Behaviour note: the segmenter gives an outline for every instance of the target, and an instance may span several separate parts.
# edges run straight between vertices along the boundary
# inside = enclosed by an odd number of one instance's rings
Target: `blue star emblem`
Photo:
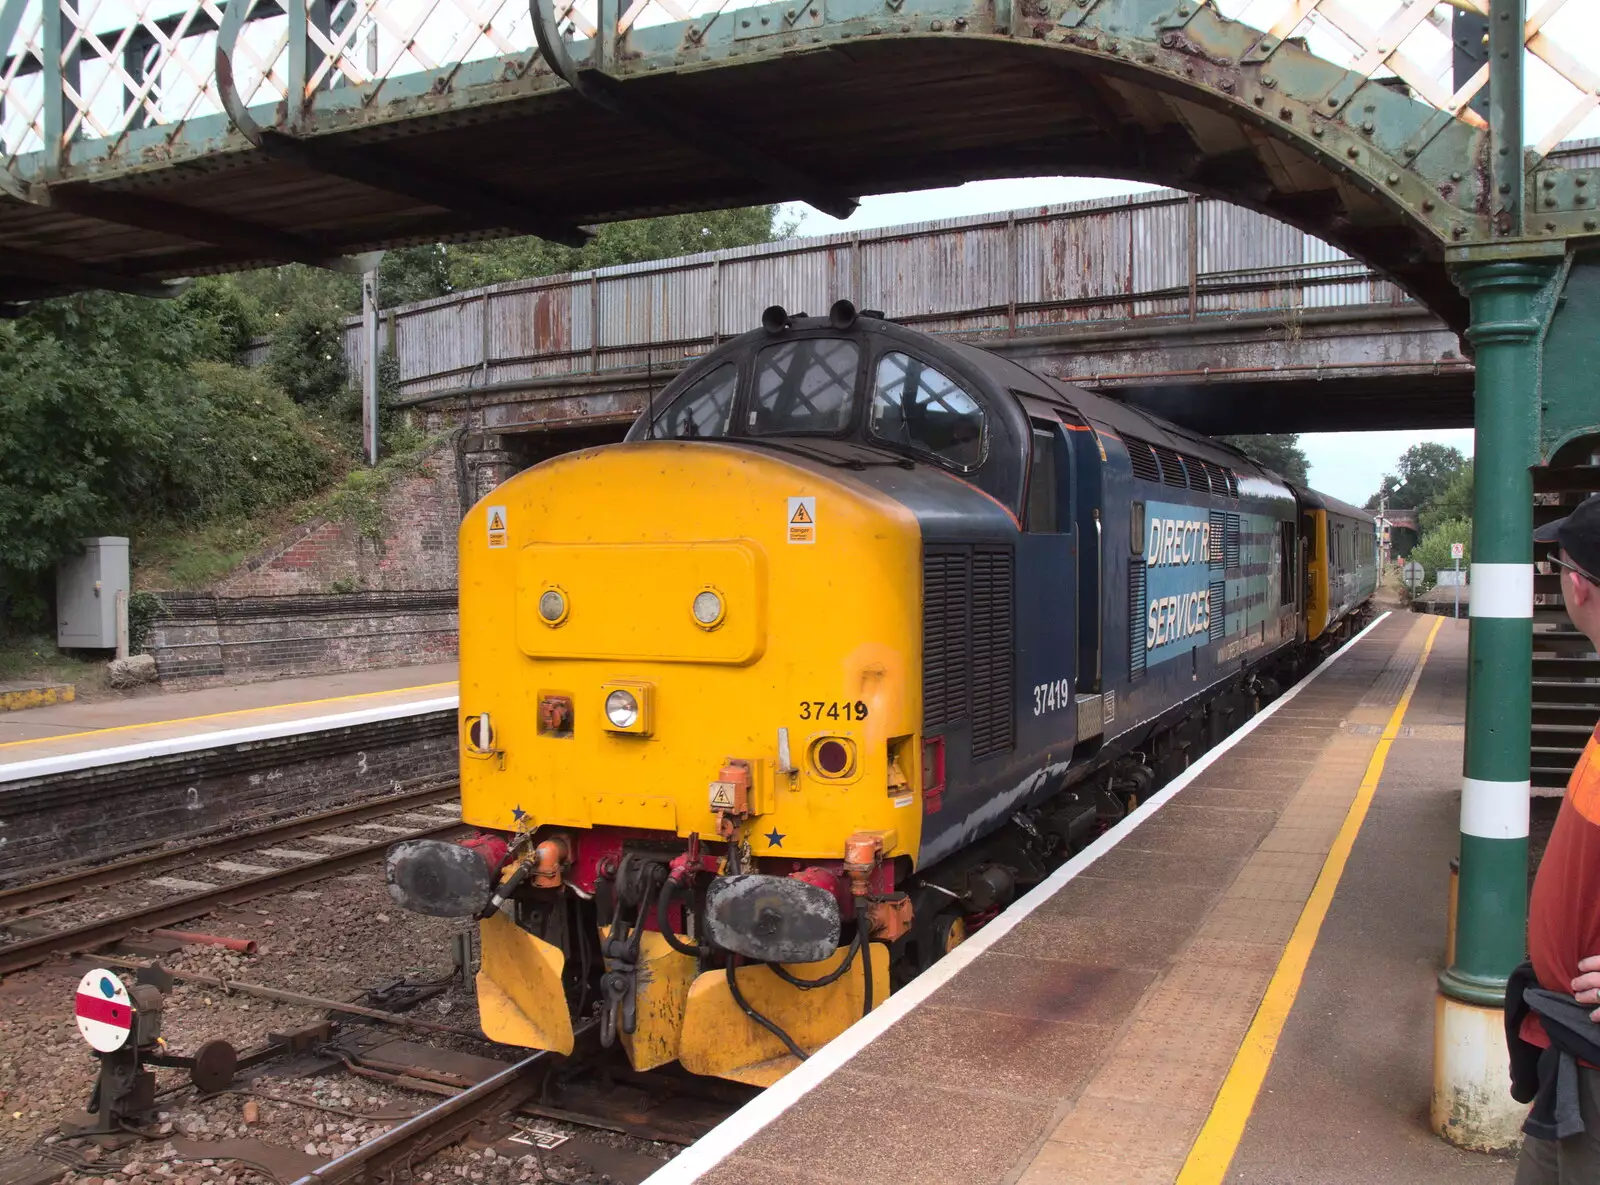
[[[779,833],[775,827],[772,831],[766,834],[764,837],[772,847],[781,847],[785,834]]]
[[[515,821],[519,823],[527,816],[519,804],[518,806],[513,807],[512,814]]]

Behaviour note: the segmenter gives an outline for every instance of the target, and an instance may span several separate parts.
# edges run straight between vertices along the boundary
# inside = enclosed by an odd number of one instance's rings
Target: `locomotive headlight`
[[[611,724],[618,729],[631,729],[639,720],[639,705],[635,696],[629,691],[620,689],[611,692],[607,697],[605,703],[605,713]]]
[[[552,588],[544,591],[539,599],[538,608],[540,616],[546,624],[553,627],[559,625],[566,619],[569,609],[566,595],[559,589]]]
[[[725,606],[722,597],[716,590],[708,588],[697,593],[692,603],[692,613],[698,625],[707,630],[713,629],[721,623],[725,615]]]
[[[649,737],[652,732],[654,686],[650,682],[633,680],[619,680],[602,684],[600,694],[607,731],[637,737]]]

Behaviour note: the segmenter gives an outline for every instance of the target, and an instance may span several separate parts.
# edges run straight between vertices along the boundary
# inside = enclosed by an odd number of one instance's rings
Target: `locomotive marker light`
[[[692,603],[692,614],[698,625],[708,631],[717,628],[725,620],[726,610],[724,600],[714,588],[706,588],[697,594]]]
[[[549,588],[542,593],[539,600],[539,614],[544,623],[553,628],[559,626],[567,619],[570,609],[566,596],[559,588]]]

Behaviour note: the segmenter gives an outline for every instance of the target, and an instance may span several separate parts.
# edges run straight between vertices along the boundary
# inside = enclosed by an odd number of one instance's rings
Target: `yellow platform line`
[[[1381,777],[1390,750],[1403,721],[1444,618],[1437,618],[1424,644],[1418,663],[1374,750],[1355,797],[1281,957],[1249,1029],[1177,1179],[1177,1185],[1221,1185],[1240,1143],[1301,985],[1308,962]]]
[[[0,749],[68,740],[80,737],[212,720],[228,717],[333,704],[382,696],[393,696],[457,686],[458,681],[453,680],[388,690],[357,693],[314,700],[237,709],[222,712],[86,730],[79,732],[0,743]]]

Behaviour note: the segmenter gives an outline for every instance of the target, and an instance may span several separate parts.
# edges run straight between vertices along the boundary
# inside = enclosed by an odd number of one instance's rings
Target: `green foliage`
[[[1237,449],[1258,463],[1272,470],[1288,481],[1300,485],[1308,484],[1309,467],[1307,457],[1298,445],[1299,435],[1292,433],[1221,436],[1219,440]]]
[[[1380,490],[1367,500],[1366,509],[1376,510],[1386,494],[1388,509],[1424,509],[1441,494],[1466,462],[1466,458],[1458,449],[1432,442],[1423,442],[1412,446],[1397,461],[1397,473],[1385,475],[1380,485]]]
[[[230,352],[240,337],[240,305],[224,292],[186,303],[97,294],[45,302],[22,318],[0,325],[0,612],[11,627],[48,621],[55,561],[75,550],[81,537],[104,534],[146,535],[166,524],[197,524],[251,513],[314,493],[333,479],[337,458],[315,428],[265,374],[215,359]]]
[[[266,368],[271,381],[284,390],[297,404],[329,404],[343,397],[350,387],[350,374],[344,350],[344,314],[334,306],[309,302],[299,304],[282,314],[273,330]]]
[[[153,592],[141,590],[132,593],[128,600],[129,653],[141,653],[145,650],[153,623],[167,613],[167,605]]]
[[[1450,553],[1451,544],[1458,542],[1465,544],[1465,553],[1461,563],[1462,570],[1467,570],[1470,564],[1472,525],[1470,519],[1448,519],[1425,533],[1410,553],[1409,559],[1424,565],[1425,572],[1424,577],[1425,586],[1434,584],[1440,569],[1450,570],[1455,565]]]
[[[257,309],[237,288],[216,277],[208,277],[200,280],[179,299],[177,306],[195,336],[190,352],[197,358],[236,364],[260,329],[260,317]]]
[[[1446,521],[1460,519],[1471,520],[1474,509],[1474,464],[1469,458],[1456,472],[1442,491],[1432,499],[1422,508],[1419,518],[1419,525],[1425,533]]]

